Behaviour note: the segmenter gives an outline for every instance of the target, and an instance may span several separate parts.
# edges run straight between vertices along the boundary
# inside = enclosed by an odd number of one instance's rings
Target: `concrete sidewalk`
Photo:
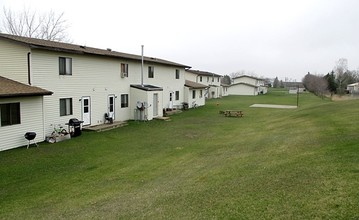
[[[290,105],[282,105],[266,104],[254,104],[249,107],[252,107],[267,108],[271,108],[286,109],[296,109],[297,107],[298,106]]]

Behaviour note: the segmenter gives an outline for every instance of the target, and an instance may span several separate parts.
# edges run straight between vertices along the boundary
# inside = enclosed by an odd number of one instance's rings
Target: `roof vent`
[[[107,48],[107,51],[112,51],[112,49],[111,48]]]

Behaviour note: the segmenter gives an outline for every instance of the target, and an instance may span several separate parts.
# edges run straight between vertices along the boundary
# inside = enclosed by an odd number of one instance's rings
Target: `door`
[[[109,117],[111,117],[113,121],[115,118],[115,95],[109,95],[108,98],[108,111]]]
[[[158,116],[158,95],[159,94],[155,93],[153,95],[153,115],[154,117]]]
[[[90,125],[91,123],[91,112],[90,97],[82,97],[82,117],[83,125]]]
[[[173,107],[173,92],[170,92],[170,97],[169,104],[169,108],[172,109]]]

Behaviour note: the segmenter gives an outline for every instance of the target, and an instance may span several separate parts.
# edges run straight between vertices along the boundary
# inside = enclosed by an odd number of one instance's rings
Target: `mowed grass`
[[[359,100],[334,102],[316,97],[310,94],[300,94],[298,109],[281,109],[249,108],[251,104],[259,103],[296,105],[296,97],[281,90],[272,90],[269,94],[255,97],[233,96],[207,101],[206,106],[191,110],[172,116],[170,121],[130,122],[128,126],[101,133],[85,132],[80,136],[67,141],[54,144],[41,143],[39,148],[20,148],[0,153],[0,219],[359,219]],[[244,118],[229,118],[219,114],[219,110],[237,109],[244,110]]]

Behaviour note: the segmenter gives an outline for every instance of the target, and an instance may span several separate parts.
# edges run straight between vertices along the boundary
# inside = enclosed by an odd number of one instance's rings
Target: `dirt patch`
[[[352,100],[359,99],[359,96],[343,95],[344,96],[337,95],[333,95],[331,98],[332,101],[343,101]]]

